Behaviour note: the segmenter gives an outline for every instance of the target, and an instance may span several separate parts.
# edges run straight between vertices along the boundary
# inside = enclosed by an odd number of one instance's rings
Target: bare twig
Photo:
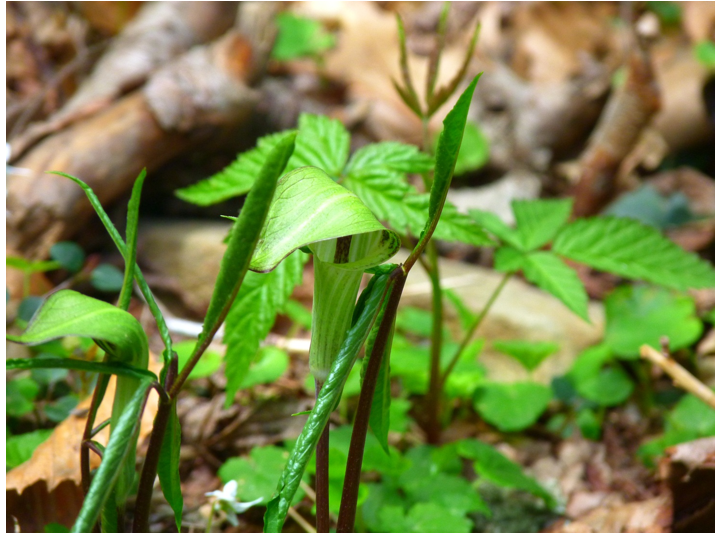
[[[707,404],[715,409],[715,395],[712,390],[692,375],[673,359],[669,356],[664,355],[653,348],[644,344],[640,349],[640,353],[641,357],[660,367],[665,372],[673,379],[674,385],[685,390],[694,395]]]

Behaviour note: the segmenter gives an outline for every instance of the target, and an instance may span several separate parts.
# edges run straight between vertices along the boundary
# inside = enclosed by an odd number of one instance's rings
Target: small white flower
[[[205,494],[225,512],[227,516],[227,520],[234,526],[238,526],[236,515],[244,512],[253,506],[262,502],[263,498],[261,497],[250,502],[237,502],[237,491],[238,485],[236,480],[230,480],[221,491],[217,490]]]

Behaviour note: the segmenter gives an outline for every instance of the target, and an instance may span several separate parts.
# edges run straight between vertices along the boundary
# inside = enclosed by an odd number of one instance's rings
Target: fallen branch
[[[640,349],[640,353],[641,357],[660,367],[665,372],[673,379],[674,385],[685,390],[694,395],[707,404],[715,409],[715,395],[713,391],[686,370],[672,358],[664,355],[653,348],[644,344]]]

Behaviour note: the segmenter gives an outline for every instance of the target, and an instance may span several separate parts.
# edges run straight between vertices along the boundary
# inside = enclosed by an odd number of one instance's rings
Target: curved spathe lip
[[[357,270],[372,267],[385,261],[397,252],[401,242],[397,235],[383,226],[357,196],[333,180],[323,171],[315,167],[303,167],[291,171],[279,180],[260,238],[249,268],[256,272],[270,272],[286,257],[295,250],[304,247],[309,247],[316,256],[321,243],[344,237],[356,237],[359,241],[351,240],[355,247],[353,255],[347,262],[335,263],[329,258],[319,257],[326,262]]]

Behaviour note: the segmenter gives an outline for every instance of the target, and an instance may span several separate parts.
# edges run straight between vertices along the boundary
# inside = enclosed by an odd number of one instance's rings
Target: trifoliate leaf
[[[644,280],[680,290],[691,288],[704,288],[715,287],[715,273],[711,265],[694,254],[686,252],[652,228],[630,219],[610,217],[595,217],[578,220],[564,227],[557,236],[552,248],[555,253],[565,257],[591,266],[596,269],[616,274],[627,278]]]
[[[297,251],[291,254],[270,273],[266,274],[248,273],[228,314],[225,325],[225,335],[223,341],[228,346],[226,355],[227,365],[225,371],[227,379],[227,404],[231,404],[235,394],[239,389],[252,361],[257,353],[260,343],[266,336],[273,325],[277,314],[282,308],[296,285],[301,282],[303,266],[308,257],[301,252]]]
[[[264,163],[271,150],[290,132],[284,131],[259,138],[256,147],[248,151],[239,154],[235,160],[223,170],[209,178],[182,189],[176,190],[175,195],[181,199],[199,206],[209,206],[223,201],[230,198],[246,194],[250,190],[259,174]]]
[[[572,205],[572,199],[559,199],[555,200],[541,199],[533,200],[514,200],[511,204],[516,221],[517,229],[524,250],[528,251],[537,249],[551,241],[570,216]]]
[[[405,173],[422,173],[430,170],[433,164],[431,157],[422,152],[415,146],[392,141],[383,142],[366,145],[354,153],[346,167],[346,176],[364,176],[370,173],[387,170]]]
[[[330,176],[336,179],[341,175],[349,155],[350,145],[350,135],[339,120],[333,119],[319,115],[301,114],[298,121],[298,133],[295,151],[286,170],[291,171],[295,168],[309,166],[317,167]]]

